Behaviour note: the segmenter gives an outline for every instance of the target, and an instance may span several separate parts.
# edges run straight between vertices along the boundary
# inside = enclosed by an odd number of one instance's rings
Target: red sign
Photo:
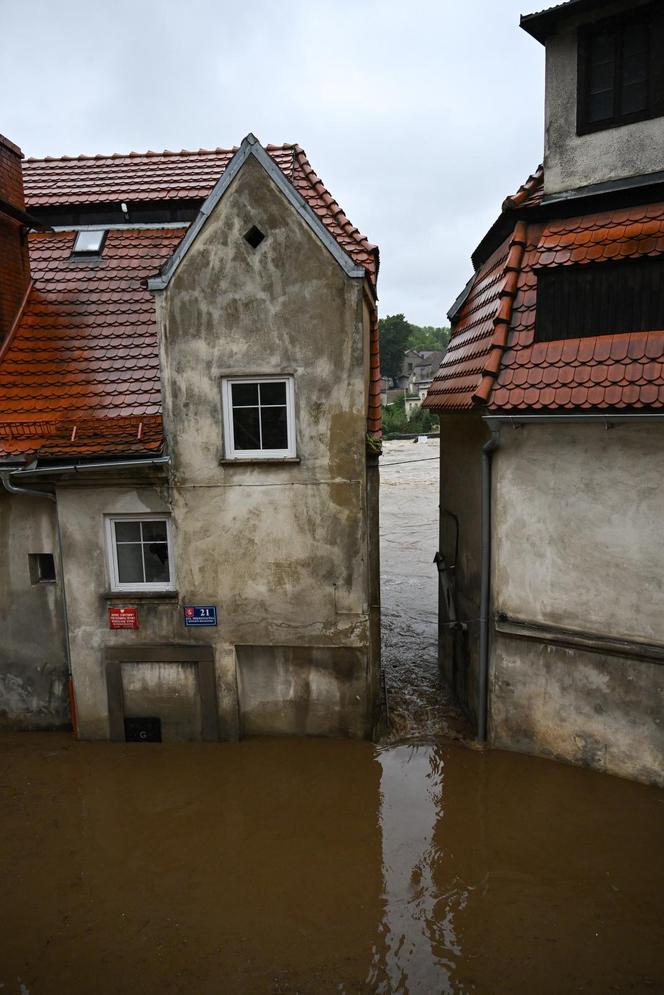
[[[111,629],[139,629],[137,607],[111,607],[108,609],[109,623]]]

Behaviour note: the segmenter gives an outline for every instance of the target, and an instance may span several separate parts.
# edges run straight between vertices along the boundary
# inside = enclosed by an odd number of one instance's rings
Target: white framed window
[[[222,392],[224,423],[225,455],[231,459],[263,459],[296,457],[296,450],[293,377],[288,376],[276,377],[256,377],[230,378],[222,380]]]
[[[106,516],[106,535],[111,589],[117,591],[129,590],[164,591],[174,589],[170,517],[166,515],[141,515]]]

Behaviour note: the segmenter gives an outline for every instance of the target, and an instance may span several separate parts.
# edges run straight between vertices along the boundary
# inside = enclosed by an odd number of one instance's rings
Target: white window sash
[[[110,590],[118,592],[129,591],[171,591],[175,589],[171,516],[155,514],[121,514],[105,516],[107,557],[110,582]],[[120,582],[115,527],[115,522],[133,522],[143,522],[157,521],[166,523],[166,528],[169,574],[169,582],[138,582],[124,583]],[[143,545],[141,541],[141,553],[143,557]]]
[[[222,383],[222,393],[224,428],[225,457],[231,459],[262,460],[295,458],[296,454],[294,383],[292,376],[247,377],[223,378]],[[233,420],[232,387],[235,384],[262,384],[265,383],[285,383],[286,389],[287,449],[256,449],[244,450],[235,447]],[[260,408],[259,410],[259,426],[260,424]]]

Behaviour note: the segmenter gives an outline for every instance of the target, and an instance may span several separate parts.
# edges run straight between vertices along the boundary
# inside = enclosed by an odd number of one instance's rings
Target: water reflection
[[[155,745],[77,744],[63,735],[0,736],[0,876],[4,914],[0,940],[0,985],[4,993],[100,995],[129,991],[207,995],[319,995],[475,993],[647,992],[664,991],[664,956],[662,952],[664,792],[586,771],[520,756],[431,744],[374,749],[370,744],[303,740],[255,740],[236,745]]]
[[[445,954],[439,949],[438,930],[444,936],[443,951],[458,953],[451,908],[444,908],[442,922],[438,922],[434,869],[437,858],[435,835],[436,824],[442,810],[444,765],[440,753],[433,749],[409,746],[380,752],[378,758],[381,765],[381,816],[384,895],[384,910],[381,928],[382,942],[370,979],[376,993],[408,992],[412,995],[430,993],[434,984],[437,992],[451,991]]]

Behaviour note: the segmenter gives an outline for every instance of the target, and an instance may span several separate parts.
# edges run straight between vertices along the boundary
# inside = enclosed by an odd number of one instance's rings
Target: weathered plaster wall
[[[373,690],[369,663],[370,631],[369,548],[365,444],[367,384],[367,364],[361,280],[349,279],[259,165],[250,159],[230,186],[173,279],[161,305],[161,350],[166,423],[173,460],[172,494],[179,587],[194,601],[217,603],[221,613],[221,634],[229,653],[235,644],[360,647],[364,734],[370,730],[373,712]],[[224,375],[292,374],[295,380],[298,464],[220,463],[224,456],[221,381]],[[254,224],[267,236],[257,249],[252,249],[242,236]],[[275,681],[274,695],[282,696],[282,683]],[[332,712],[337,706],[334,695],[328,702]]]
[[[617,425],[609,430],[598,424],[532,425],[520,430],[504,429],[494,463],[493,530],[493,611],[538,625],[568,629],[598,637],[597,652],[562,647],[543,637],[539,642],[494,632],[492,648],[491,734],[494,743],[592,765],[645,780],[664,781],[664,664],[609,655],[602,647],[602,639],[610,638],[664,647],[664,503],[661,483],[664,478],[664,426],[656,424]]]
[[[456,569],[456,598],[458,619],[467,621],[467,631],[454,633],[445,623],[447,614],[439,607],[439,634],[440,664],[445,678],[471,716],[476,717],[476,685],[479,648],[480,559],[481,487],[481,448],[490,436],[478,413],[441,415],[440,466],[440,533],[439,548],[449,566],[455,562],[455,520],[445,512],[451,512],[458,520],[458,559]]]
[[[660,171],[664,160],[664,125],[662,117],[583,135],[577,135],[577,27],[584,19],[576,18],[566,22],[565,29],[550,37],[546,44],[546,71],[544,185],[546,194],[552,194],[592,184]],[[625,2],[608,2],[601,12],[602,17],[625,10]]]
[[[61,728],[69,723],[69,706],[65,641],[56,535],[55,504],[50,500],[9,494],[0,487],[0,534],[2,545],[0,562],[0,724],[15,728]],[[59,579],[54,583],[31,583],[28,558],[29,553],[52,553],[56,560],[56,575]]]

